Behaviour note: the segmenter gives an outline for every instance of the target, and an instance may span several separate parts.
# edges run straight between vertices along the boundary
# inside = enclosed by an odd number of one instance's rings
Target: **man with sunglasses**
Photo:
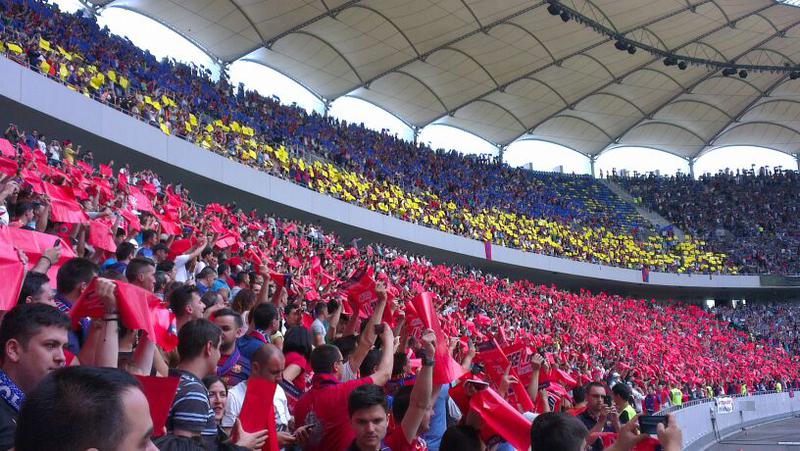
[[[598,382],[590,382],[586,388],[586,399],[587,403],[586,410],[577,417],[586,427],[590,434],[601,432],[618,432],[620,428],[618,413],[610,400],[604,385]],[[602,443],[599,439],[592,444],[590,449],[595,451],[604,449]]]

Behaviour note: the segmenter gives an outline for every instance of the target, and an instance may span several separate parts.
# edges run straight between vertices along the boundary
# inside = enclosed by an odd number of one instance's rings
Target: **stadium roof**
[[[548,13],[546,1],[508,0],[86,0],[96,5],[133,10],[169,26],[221,61],[248,60],[264,64],[296,80],[326,100],[348,95],[374,103],[414,126],[445,124],[467,130],[499,145],[531,137],[561,144],[591,156],[621,145],[653,147],[691,158],[717,146],[754,144],[794,154],[800,153],[800,80],[789,80],[787,73],[753,72],[746,78],[722,76],[718,69],[690,65],[686,70],[665,66],[659,57],[641,50],[632,55],[616,49],[613,40],[573,20],[566,22]],[[631,40],[679,55],[738,64],[797,66],[800,56],[800,9],[771,0],[563,0],[564,5]]]

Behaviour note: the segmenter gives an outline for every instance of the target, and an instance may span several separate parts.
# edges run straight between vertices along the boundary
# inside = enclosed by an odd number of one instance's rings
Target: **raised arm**
[[[386,305],[387,298],[386,287],[382,284],[378,284],[377,289],[378,302],[373,313],[368,320],[364,331],[359,337],[358,345],[355,351],[349,357],[350,369],[359,369],[366,356],[372,348],[376,340],[375,327],[382,319]],[[354,311],[353,316],[357,317],[358,313]]]
[[[431,395],[433,384],[433,374],[434,360],[436,345],[436,336],[432,329],[427,329],[421,338],[423,345],[423,351],[425,355],[422,366],[417,374],[416,380],[411,393],[409,405],[407,410],[401,422],[401,426],[407,442],[411,443],[418,434],[420,426],[427,412],[432,406],[432,400]]]
[[[531,361],[532,373],[532,378],[530,383],[527,388],[528,394],[531,399],[531,401],[535,403],[537,398],[538,393],[539,379],[539,374],[541,369],[544,362],[544,358],[538,353],[533,356]]]
[[[371,376],[374,384],[381,386],[385,385],[390,380],[393,365],[394,343],[394,336],[390,327],[385,322],[381,336],[382,344],[381,352],[382,350],[381,358],[378,366],[375,372]]]

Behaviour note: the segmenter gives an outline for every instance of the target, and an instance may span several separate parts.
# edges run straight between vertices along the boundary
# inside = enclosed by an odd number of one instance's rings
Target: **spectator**
[[[14,445],[14,432],[20,410],[26,398],[26,394],[30,394],[49,373],[65,365],[66,361],[63,348],[68,343],[69,318],[52,306],[38,303],[30,303],[16,306],[5,315],[0,326],[0,346],[3,351],[0,375],[0,395],[4,402],[0,403],[0,449],[7,450]]]
[[[402,387],[393,398],[392,411],[396,426],[393,432],[386,438],[386,444],[394,451],[411,451],[417,449],[422,449],[427,446],[424,440],[419,436],[429,430],[432,412],[433,390],[433,366],[435,362],[436,342],[436,337],[433,331],[429,329],[421,336],[423,356],[422,367],[418,373],[413,387]]]
[[[607,395],[605,386],[597,382],[592,382],[587,385],[586,391],[587,393],[587,409],[577,417],[583,424],[588,431],[590,435],[599,432],[615,432],[619,431],[619,418],[616,408],[611,404],[610,396]],[[599,440],[592,444],[592,450],[603,450],[602,444]]]
[[[375,373],[367,377],[349,382],[338,383],[344,364],[342,356],[338,349],[331,345],[323,345],[315,348],[311,355],[311,366],[314,372],[314,376],[311,389],[298,400],[294,410],[297,424],[306,425],[313,424],[307,451],[326,449],[344,449],[353,439],[353,432],[347,430],[346,419],[343,410],[347,398],[354,389],[365,384],[374,384],[382,387],[388,380],[391,372],[392,358],[394,347],[394,337],[389,327],[384,327],[381,337],[381,360]]]
[[[309,387],[309,381],[308,379],[313,371],[309,362],[311,358],[313,347],[310,334],[306,328],[299,326],[287,330],[284,343],[283,350],[285,357],[285,369],[283,375],[283,386],[289,391],[293,399],[289,401],[292,407],[294,403]]]
[[[148,401],[135,378],[119,369],[82,367],[62,368],[46,377],[26,398],[19,415],[14,449],[21,451],[37,451],[41,450],[66,451],[95,449],[128,451],[136,450],[157,451],[151,440],[153,429]]]
[[[18,304],[31,303],[41,303],[56,306],[54,299],[55,292],[50,285],[48,276],[44,274],[36,272],[27,272],[19,295]]]
[[[232,388],[244,381],[250,376],[251,367],[249,358],[243,355],[238,348],[237,341],[244,333],[244,327],[241,316],[237,313],[230,309],[224,308],[213,313],[213,322],[219,327],[222,332],[222,343],[220,347],[221,356],[218,363],[216,374],[220,377],[227,387]]]
[[[169,413],[167,424],[168,435],[161,438],[156,443],[160,449],[185,443],[190,444],[194,438],[201,437],[207,449],[217,449],[217,428],[214,411],[211,409],[206,388],[202,383],[202,378],[215,373],[220,355],[220,348],[222,333],[216,325],[204,319],[195,319],[185,324],[179,331],[178,352],[181,358],[176,370],[170,372],[171,376],[180,378],[177,392]]]
[[[112,270],[120,273],[125,274],[128,265],[133,258],[137,248],[131,242],[124,241],[118,245],[116,250],[114,259],[110,259],[103,264],[101,268],[103,270]]]
[[[268,433],[267,429],[251,434],[243,431],[240,424],[236,422],[234,432],[237,438],[237,442],[233,444],[231,439],[225,431],[220,426],[228,401],[228,388],[222,380],[216,375],[210,375],[203,378],[203,383],[209,394],[209,401],[214,412],[216,421],[218,428],[217,442],[220,450],[231,451],[244,451],[262,448],[267,439]]]
[[[256,350],[260,349],[262,344],[267,343],[272,343],[272,338],[280,326],[278,309],[272,304],[260,304],[253,308],[249,319],[251,323],[247,334],[241,337],[238,342],[238,347],[243,356],[251,356]]]
[[[617,383],[612,388],[612,399],[617,412],[619,412],[619,424],[625,424],[637,415],[634,406],[635,402],[631,388],[626,383]]]
[[[348,412],[352,431],[350,435],[354,437],[350,446],[346,450],[351,451],[387,451],[392,448],[383,446],[383,440],[387,433],[388,421],[388,409],[386,399],[382,388],[374,384],[364,384],[354,389],[348,396]]]
[[[125,272],[125,275],[129,283],[150,292],[154,292],[156,280],[155,278],[156,268],[152,260],[144,258],[135,258],[130,261]]]
[[[325,344],[325,341],[328,334],[328,322],[329,316],[327,306],[321,302],[314,305],[314,317],[315,319],[311,326],[311,331],[313,339],[313,343],[315,347]]]
[[[197,288],[190,285],[183,285],[172,290],[168,296],[170,309],[176,316],[178,330],[180,330],[185,324],[194,319],[202,318],[205,310],[205,305],[200,301],[201,297]]]
[[[556,413],[550,412],[539,415],[533,422],[530,433],[531,437],[531,451],[583,451],[586,447],[586,443],[589,433],[584,423],[572,416],[564,413]]]
[[[141,232],[141,243],[138,251],[137,256],[149,259],[155,262],[154,248],[158,242],[158,236],[156,231],[147,229]]]

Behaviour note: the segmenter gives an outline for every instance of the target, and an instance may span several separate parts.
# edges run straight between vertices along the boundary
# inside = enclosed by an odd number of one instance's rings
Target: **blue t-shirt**
[[[433,407],[433,414],[430,421],[430,426],[428,431],[422,437],[427,444],[430,451],[438,451],[442,437],[447,428],[447,405],[449,398],[449,394],[450,384],[443,384],[437,397]]]

